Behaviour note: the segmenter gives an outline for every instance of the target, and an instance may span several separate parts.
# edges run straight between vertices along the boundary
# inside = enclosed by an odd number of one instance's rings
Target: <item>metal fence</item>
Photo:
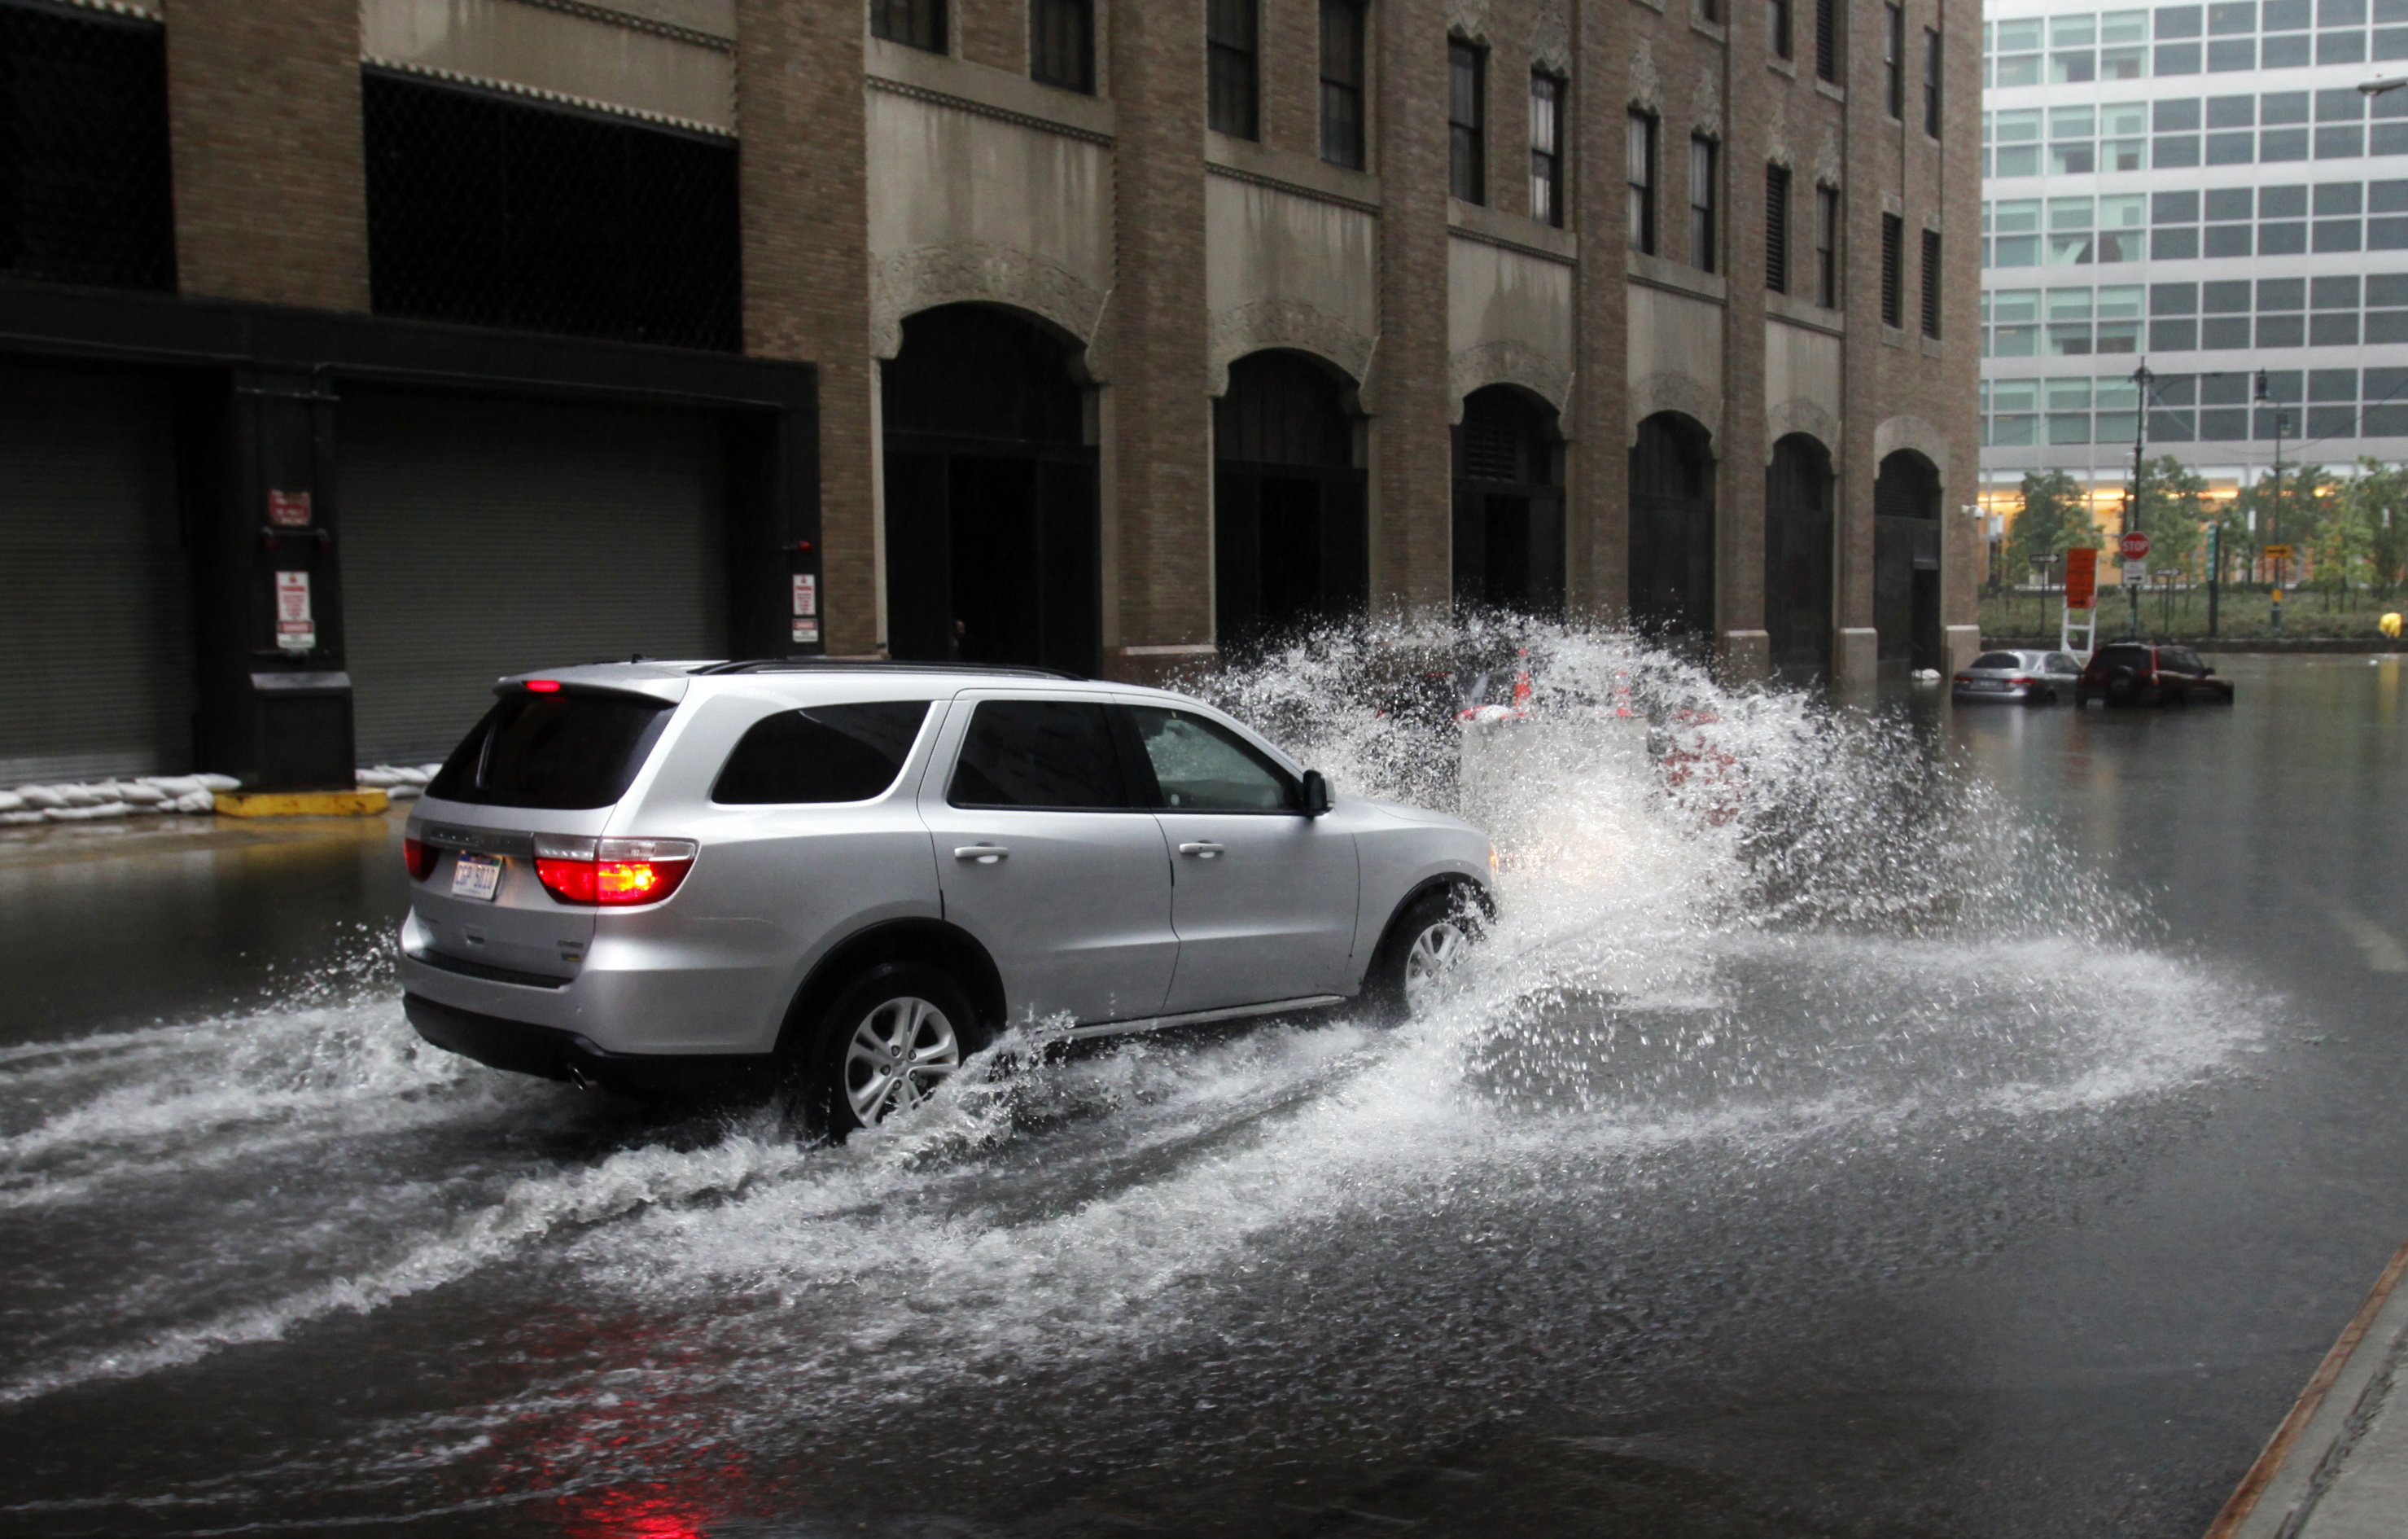
[[[740,262],[737,146],[733,140],[512,99],[497,93],[371,69],[363,78],[372,306],[380,314],[664,345],[734,350],[740,345]]]

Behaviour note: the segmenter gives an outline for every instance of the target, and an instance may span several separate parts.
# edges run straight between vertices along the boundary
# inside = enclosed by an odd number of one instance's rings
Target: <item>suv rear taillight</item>
[[[683,881],[698,851],[695,841],[686,840],[622,838],[586,839],[538,836],[534,841],[536,871],[544,887],[560,902],[582,906],[627,906],[657,902],[669,897]]]
[[[438,859],[438,850],[415,838],[404,837],[403,845],[405,863],[409,875],[414,881],[426,881],[432,874]]]

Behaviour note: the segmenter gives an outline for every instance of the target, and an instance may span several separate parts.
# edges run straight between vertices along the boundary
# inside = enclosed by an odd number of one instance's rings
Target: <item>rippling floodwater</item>
[[[416,1043],[370,928],[308,979],[217,1017],[0,1050],[0,1425],[22,1457],[0,1489],[11,1530],[68,1534],[388,1522],[570,1532],[1262,1532],[1424,1518],[1451,1532],[1648,1523],[1680,1533],[1856,1532],[1848,1499],[1780,1471],[1814,1465],[1813,1434],[1736,1469],[1698,1456],[1713,1422],[1788,1374],[1893,1373],[1927,1341],[1901,1292],[2114,1193],[2120,1168],[2181,1132],[2200,1092],[2243,1070],[2280,1011],[2222,969],[2202,966],[1904,717],[1716,690],[1686,665],[1605,634],[1326,637],[1249,669],[1196,682],[1354,790],[1456,798],[1499,835],[1507,912],[1437,1012],[1393,1032],[1339,1016],[1059,1054],[1028,1024],[926,1112],[834,1149],[805,1144],[771,1112],[681,1116],[497,1075]],[[1461,762],[1428,751],[1426,674],[1445,652],[1512,669],[1527,643],[1531,718],[1476,727]],[[1827,1362],[1815,1336],[1872,1324],[1870,1341]],[[1695,1433],[1677,1458],[1656,1442],[1670,1422]]]

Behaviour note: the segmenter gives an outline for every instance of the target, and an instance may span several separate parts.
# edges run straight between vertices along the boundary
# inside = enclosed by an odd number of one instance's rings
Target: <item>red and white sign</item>
[[[306,528],[313,522],[311,493],[271,490],[267,494],[269,525],[275,527]]]
[[[820,622],[816,618],[810,619],[798,618],[792,621],[792,641],[798,644],[817,644],[821,639]]]
[[[2119,549],[2122,558],[2128,563],[2146,561],[2151,550],[2151,539],[2145,532],[2136,530],[2123,535],[2119,542]]]
[[[794,574],[793,579],[793,616],[799,618],[815,616],[817,612],[816,591],[816,577],[812,574]]]
[[[2076,548],[2066,551],[2065,607],[2069,610],[2088,610],[2094,607],[2096,593],[2097,560],[2100,553],[2093,548]]]
[[[279,570],[275,573],[276,637],[279,649],[289,651],[308,651],[315,647],[315,629],[311,608],[309,574],[306,571]]]

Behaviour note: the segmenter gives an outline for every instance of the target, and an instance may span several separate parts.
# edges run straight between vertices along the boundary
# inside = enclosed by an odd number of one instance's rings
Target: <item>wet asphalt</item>
[[[1344,1021],[1255,1028],[1030,1068],[981,1105],[910,1136],[816,1151],[770,1118],[681,1116],[497,1076],[413,1049],[380,952],[403,901],[396,823],[81,829],[0,838],[0,1527],[26,1535],[280,1532],[570,1534],[1573,1533],[1723,1536],[2187,1535],[2201,1532],[2408,1227],[2408,683],[2398,657],[2217,658],[2241,693],[2232,711],[1959,708],[1907,692],[1890,700],[1928,752],[1958,755],[2083,881],[2028,872],[2042,922],[1946,941],[1685,933],[1658,914],[1630,921],[1632,956],[1684,951],[1677,965],[1625,971],[1612,998],[1491,1002],[1514,1028],[1392,1041]]]

